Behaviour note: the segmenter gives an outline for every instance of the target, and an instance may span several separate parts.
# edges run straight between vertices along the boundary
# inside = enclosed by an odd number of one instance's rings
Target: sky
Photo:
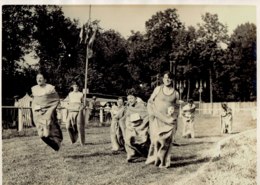
[[[252,5],[91,5],[91,20],[96,20],[94,19],[100,20],[100,26],[106,30],[113,29],[117,31],[126,38],[131,35],[131,30],[145,32],[145,22],[151,18],[155,14],[159,11],[163,11],[169,8],[176,8],[179,15],[179,19],[187,26],[197,26],[197,23],[201,23],[201,16],[207,12],[217,14],[220,22],[227,25],[228,27],[229,34],[232,34],[233,30],[239,25],[248,22],[256,24],[256,6]],[[66,5],[62,7],[63,11],[66,17],[74,18],[79,20],[81,24],[85,23],[88,19],[89,15],[89,6],[85,5]]]

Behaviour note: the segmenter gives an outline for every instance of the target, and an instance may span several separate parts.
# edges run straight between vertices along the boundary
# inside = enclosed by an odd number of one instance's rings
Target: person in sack
[[[61,129],[57,119],[56,109],[60,102],[60,100],[54,86],[46,83],[47,81],[47,74],[43,71],[39,71],[36,77],[37,85],[36,85],[31,88],[33,97],[32,105],[33,119],[36,126],[39,137],[49,146],[57,152],[60,148],[63,137]]]
[[[173,86],[173,74],[170,72],[165,72],[162,79],[163,83],[161,86],[157,86],[154,90],[148,101],[148,105],[147,105],[149,116],[149,124],[151,143],[149,150],[149,154],[145,163],[148,164],[153,164],[161,168],[166,168],[170,167],[171,162],[170,157],[171,159],[171,151],[173,138],[175,135],[177,128],[177,121],[179,113],[179,94]]]

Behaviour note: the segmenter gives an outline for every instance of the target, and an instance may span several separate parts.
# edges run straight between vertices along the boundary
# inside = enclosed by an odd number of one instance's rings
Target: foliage
[[[25,54],[29,53],[31,47],[32,41],[32,34],[34,30],[32,11],[30,6],[18,6],[4,5],[2,8],[2,80],[2,96],[11,98],[15,95],[22,95],[26,93],[27,88],[21,84],[24,82],[27,82],[28,77],[21,73],[21,65],[25,62],[23,58]],[[7,103],[4,98],[2,103]],[[21,61],[21,63],[18,62]]]
[[[95,56],[90,64],[91,73],[89,78],[90,84],[90,89],[95,92],[101,92],[107,94],[121,95],[125,95],[125,91],[127,86],[131,84],[131,77],[128,73],[126,63],[127,65],[127,57],[126,40],[118,33],[113,30],[109,30],[98,34],[95,42],[93,47]]]
[[[154,15],[145,23],[147,32],[147,37],[150,43],[150,52],[149,50],[151,61],[150,65],[152,66],[153,70],[157,72],[157,73],[161,73],[165,71],[165,70],[169,70],[170,54],[173,50],[175,50],[176,45],[173,45],[175,38],[175,37],[178,33],[178,30],[182,28],[182,24],[177,13],[177,9],[168,9],[163,12],[161,11],[158,12]]]
[[[256,83],[256,26],[251,23],[244,23],[246,24],[238,25],[234,32],[231,36],[229,46],[228,44],[227,60],[229,67],[228,69],[230,81],[230,87],[234,87],[229,91],[230,98],[241,101],[252,100],[256,100],[256,92],[257,88]]]
[[[159,75],[170,68],[175,74],[175,81],[187,81],[182,97],[198,99],[199,93],[195,85],[197,81],[201,80],[207,84],[202,93],[202,101],[211,101],[214,94],[214,101],[247,101],[256,99],[256,25],[249,23],[239,25],[231,36],[227,36],[227,26],[220,22],[217,14],[206,13],[202,17],[202,21],[197,30],[193,27],[186,28],[180,20],[176,9],[169,9],[158,12],[145,22],[146,32],[142,33],[132,31],[131,35],[126,39],[114,30],[104,30],[100,26],[98,20],[90,21],[84,25],[88,30],[88,40],[93,33],[93,23],[98,27],[93,47],[93,57],[88,59],[88,78],[87,85],[90,93],[100,93],[125,96],[128,90],[133,88],[139,96],[145,100],[149,97],[155,85],[160,85]],[[62,98],[67,95],[72,81],[78,81],[80,87],[84,87],[86,62],[86,51],[87,43],[80,42],[80,33],[81,29],[78,20],[72,20],[65,17],[60,6],[47,6],[43,5],[31,6],[18,6],[4,5],[3,13],[2,33],[3,37],[2,76],[3,80],[2,87],[3,97],[10,98],[17,94],[21,96],[30,91],[30,87],[35,84],[35,70],[40,67],[46,69],[49,75],[49,83],[54,84]],[[26,63],[24,56],[31,52],[35,53],[35,58],[39,59],[39,63],[33,66]],[[228,44],[228,48],[221,47]]]
[[[209,92],[210,96],[209,98],[212,103],[213,99],[213,92],[216,97],[215,101],[219,101],[222,93],[221,94],[222,89],[218,85],[218,73],[220,70],[218,67],[220,66],[219,63],[223,55],[223,51],[221,47],[218,46],[222,43],[227,43],[228,39],[227,30],[227,26],[219,22],[217,14],[206,13],[206,14],[202,16],[203,23],[199,24],[197,43],[198,41],[198,49],[200,52],[199,60],[201,63],[200,67],[202,72],[200,75],[200,78],[206,81],[209,85]]]

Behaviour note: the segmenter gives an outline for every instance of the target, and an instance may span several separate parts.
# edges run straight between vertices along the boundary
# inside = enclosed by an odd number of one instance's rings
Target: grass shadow
[[[222,137],[222,135],[220,134],[218,135],[204,135],[194,137],[196,138],[205,138],[218,137]]]
[[[102,142],[98,143],[90,142],[83,144],[86,145],[97,145],[110,144],[112,142],[109,141],[105,141],[107,142]]]
[[[83,158],[92,157],[97,157],[108,156],[112,156],[116,155],[111,152],[95,152],[93,153],[88,153],[76,155],[68,155],[63,157],[66,158],[79,159]],[[118,155],[121,153],[116,154]]]
[[[194,145],[207,144],[212,144],[216,142],[204,142],[200,141],[202,142],[193,142],[187,143],[179,144],[179,146],[185,146]]]
[[[210,159],[211,158],[207,157],[205,158],[194,160],[184,162],[172,163],[171,162],[171,167],[169,168],[177,168],[186,166],[191,165],[199,164],[201,163],[205,163],[210,161]]]
[[[171,157],[171,161],[178,161],[189,160],[194,159],[198,156],[194,155],[190,155],[192,156],[173,156]]]

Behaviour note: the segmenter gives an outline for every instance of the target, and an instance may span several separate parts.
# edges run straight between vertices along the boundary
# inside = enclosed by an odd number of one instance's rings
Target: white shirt
[[[55,89],[55,87],[53,85],[47,84],[44,86],[42,86],[36,85],[31,88],[32,92],[32,95],[35,96],[41,96],[54,93],[56,92]]]
[[[69,98],[69,102],[74,103],[82,103],[83,95],[83,93],[78,91],[79,92],[75,92],[74,91],[70,92],[68,96]]]

